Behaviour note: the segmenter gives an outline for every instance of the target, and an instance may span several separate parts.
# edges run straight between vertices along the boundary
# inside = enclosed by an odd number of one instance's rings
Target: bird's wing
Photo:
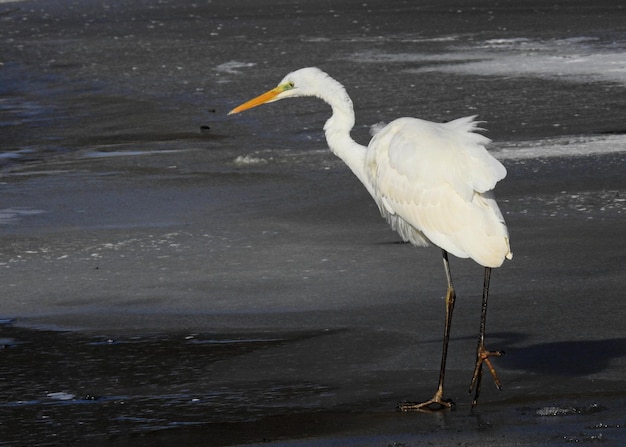
[[[477,129],[473,117],[469,117],[442,124],[409,118],[402,118],[391,123],[374,137],[369,145],[366,163],[369,178],[382,213],[403,238],[419,245],[423,245],[424,236],[434,244],[459,257],[471,257],[482,264],[495,262],[482,259],[483,255],[477,254],[474,245],[486,244],[503,239],[506,228],[496,204],[487,193],[507,174],[505,168],[487,152],[484,146],[490,141],[485,137],[472,131]],[[496,247],[495,252],[503,251],[503,247]]]
[[[456,191],[466,199],[470,199],[474,192],[483,192],[493,189],[498,181],[506,177],[506,170],[503,165],[490,155],[484,147],[491,141],[484,136],[474,132],[478,127],[472,116],[441,124],[410,118],[399,119],[390,124],[381,135],[387,141],[377,149],[378,156],[387,156],[389,167],[412,181],[422,181],[432,185],[444,181],[452,185]]]

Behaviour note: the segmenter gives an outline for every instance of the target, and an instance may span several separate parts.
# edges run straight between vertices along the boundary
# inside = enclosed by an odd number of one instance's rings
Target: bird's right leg
[[[472,409],[477,405],[479,396],[483,369],[483,364],[487,365],[490,372],[498,389],[502,390],[502,385],[490,360],[492,356],[498,357],[504,355],[504,351],[488,351],[485,347],[484,343],[485,337],[486,318],[490,279],[491,273],[491,268],[485,267],[484,283],[483,288],[482,307],[478,346],[477,351],[477,360],[469,390],[470,392],[475,391],[474,398],[472,402]]]
[[[424,402],[419,403],[415,402],[402,402],[398,405],[398,409],[403,412],[414,411],[421,411],[428,412],[454,408],[455,403],[448,399],[444,399],[443,394],[447,355],[452,317],[456,296],[452,281],[448,258],[448,253],[442,249],[444,267],[446,272],[447,282],[448,283],[445,303],[446,305],[446,314],[444,331],[443,346],[438,386],[437,390],[432,398]]]

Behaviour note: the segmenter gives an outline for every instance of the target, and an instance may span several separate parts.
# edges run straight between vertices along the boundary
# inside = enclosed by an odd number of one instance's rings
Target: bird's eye
[[[294,82],[292,81],[291,80],[288,84],[288,85],[290,88],[294,88],[295,86]]]

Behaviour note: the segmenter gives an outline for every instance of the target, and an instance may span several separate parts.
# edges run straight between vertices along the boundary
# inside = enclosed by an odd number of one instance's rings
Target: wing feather
[[[475,132],[478,128],[474,117],[466,117],[447,123],[439,124],[412,118],[402,118],[393,122],[377,133],[369,145],[367,159],[367,173],[381,212],[391,225],[404,239],[420,246],[430,242],[459,257],[471,257],[483,266],[499,266],[510,254],[507,229],[499,209],[490,191],[506,174],[506,169],[483,147],[491,140]]]

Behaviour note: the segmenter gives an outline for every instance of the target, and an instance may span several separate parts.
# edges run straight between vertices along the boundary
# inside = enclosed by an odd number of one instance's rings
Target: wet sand
[[[24,2],[18,12],[8,5],[3,19],[3,148],[0,206],[0,272],[2,283],[0,341],[0,445],[191,446],[263,445],[282,446],[568,445],[578,443],[616,446],[626,444],[626,334],[624,328],[624,153],[504,160],[510,175],[496,190],[512,236],[514,259],[494,272],[488,323],[488,347],[507,351],[495,363],[505,388],[499,392],[485,376],[480,406],[472,412],[468,391],[480,312],[481,268],[469,261],[451,260],[458,299],[453,325],[446,394],[458,404],[455,412],[403,414],[394,411],[398,401],[430,398],[437,380],[443,326],[445,281],[438,249],[413,249],[390,231],[359,182],[326,149],[319,131],[328,110],[309,102],[302,108],[268,108],[266,113],[234,121],[224,116],[231,106],[277,81],[290,67],[269,67],[260,62],[250,73],[228,77],[210,67],[238,59],[256,60],[234,24],[245,22],[256,29],[270,56],[297,50],[284,47],[284,37],[298,35],[292,28],[272,29],[279,16],[246,2],[212,8],[181,3],[125,6],[129,11],[63,8],[64,2]],[[585,86],[552,80],[484,79],[478,76],[397,74],[388,87],[407,79],[434,79],[422,89],[426,102],[415,104],[367,79],[384,75],[385,63],[365,73],[341,57],[373,44],[338,39],[339,43],[320,41],[320,45],[335,48],[335,59],[325,60],[317,53],[300,54],[294,62],[328,63],[360,102],[358,121],[371,124],[382,115],[379,104],[400,104],[384,113],[440,118],[421,112],[467,114],[467,97],[446,95],[448,80],[483,98],[495,149],[565,134],[622,135],[618,98],[624,86],[591,82]],[[560,33],[576,24],[596,33],[602,17],[619,23],[606,1],[592,11],[565,9],[554,28]],[[402,8],[385,12],[380,33],[407,26]],[[460,32],[476,31],[479,22],[463,20],[447,8],[431,10],[432,17],[454,17]],[[529,111],[515,103],[519,87],[529,96],[557,101]],[[311,7],[299,12],[313,31],[329,26]],[[368,16],[346,2],[336,9],[340,17]],[[210,33],[218,33],[211,60],[201,61]],[[353,36],[366,31],[352,21],[336,33]],[[194,47],[191,43],[206,24],[207,34]],[[511,118],[526,112],[523,127]],[[241,154],[262,160],[243,164]],[[368,132],[364,125],[355,132],[362,138]],[[307,50],[308,35],[297,44]],[[430,34],[441,33],[434,21]],[[517,26],[513,12],[507,25]]]
[[[623,192],[619,154],[590,161],[609,167],[598,175],[564,162],[570,181],[551,163],[531,163],[527,173],[521,165],[500,194],[514,239],[515,259],[494,273],[488,325],[488,346],[508,352],[495,362],[505,387],[498,392],[486,376],[479,408],[471,412],[467,395],[479,315],[481,269],[468,261],[452,260],[459,297],[453,328],[446,394],[458,404],[455,412],[404,415],[394,411],[398,401],[430,397],[436,383],[442,330],[444,280],[438,251],[400,244],[348,172],[328,172],[328,182],[315,190],[344,191],[333,203],[310,201],[295,213],[272,213],[271,203],[261,205],[268,179],[248,179],[235,187],[201,177],[169,179],[160,170],[153,176],[149,156],[113,158],[86,172],[73,166],[66,173],[32,174],[6,184],[16,195],[37,189],[29,204],[34,209],[67,210],[22,216],[21,225],[6,226],[3,315],[14,320],[2,325],[2,436],[12,445],[46,445],[58,439],[78,445],[367,445],[557,445],[589,441],[618,446],[626,439],[624,425],[626,341],[623,330],[623,221],[619,207],[602,209],[616,193],[593,187],[607,181]],[[212,207],[188,203],[211,203],[210,194],[221,189],[245,202],[234,210],[223,207],[217,222]],[[312,183],[286,179],[288,197],[308,195]],[[151,174],[131,177],[115,170],[132,159]],[[86,207],[106,204],[109,210],[95,218]],[[175,199],[163,214],[162,196]],[[536,198],[543,194],[556,200],[551,206]],[[136,222],[137,215],[151,216],[149,222]],[[585,211],[575,195],[584,195]]]

